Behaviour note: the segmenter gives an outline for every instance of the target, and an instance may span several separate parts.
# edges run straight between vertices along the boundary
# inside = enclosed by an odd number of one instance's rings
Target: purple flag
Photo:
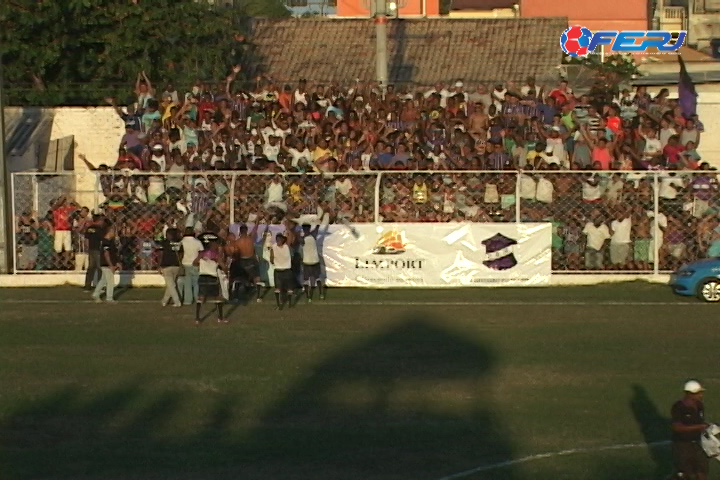
[[[685,63],[680,55],[678,57],[680,66],[680,70],[678,86],[678,97],[683,116],[686,118],[690,118],[691,116],[696,114],[697,104],[697,93],[693,82],[686,69]]]

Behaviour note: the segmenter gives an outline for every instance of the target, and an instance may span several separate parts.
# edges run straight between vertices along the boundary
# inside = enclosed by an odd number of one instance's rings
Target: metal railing
[[[135,173],[128,171],[93,171],[81,174],[14,173],[12,179],[15,272],[48,272],[81,271],[86,261],[88,245],[81,231],[88,215],[104,213],[117,227],[124,269],[138,271],[157,269],[157,257],[152,247],[167,227],[234,232],[238,224],[264,221],[277,224],[287,215],[299,222],[362,223],[385,222],[551,222],[553,226],[553,271],[557,273],[575,272],[654,273],[673,270],[686,261],[720,255],[720,194],[716,172],[458,171],[395,171],[317,174],[282,174],[239,172]],[[65,208],[56,209],[58,197],[66,197]]]

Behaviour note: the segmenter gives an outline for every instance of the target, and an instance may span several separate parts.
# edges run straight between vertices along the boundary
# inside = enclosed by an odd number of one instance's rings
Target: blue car
[[[672,274],[669,283],[675,294],[687,296],[697,296],[698,298],[707,302],[720,302],[720,258],[710,258],[692,262],[682,266]]]

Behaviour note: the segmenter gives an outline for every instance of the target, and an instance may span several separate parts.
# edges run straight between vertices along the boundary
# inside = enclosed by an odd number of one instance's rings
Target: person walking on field
[[[223,308],[225,301],[222,295],[219,270],[225,272],[227,269],[219,241],[215,240],[210,240],[207,247],[201,251],[194,262],[198,269],[199,275],[199,293],[196,302],[195,322],[198,326],[201,322],[201,316],[200,316],[202,305],[207,302],[215,303],[218,315],[217,323],[229,323],[223,314]]]
[[[106,303],[116,303],[114,296],[114,290],[115,284],[114,275],[116,271],[121,269],[115,238],[115,232],[114,227],[109,227],[106,232],[101,243],[101,277],[92,296],[96,303],[102,303],[101,296],[104,288],[106,292]]]
[[[707,480],[709,461],[700,443],[701,435],[708,426],[704,417],[703,393],[705,389],[697,380],[688,380],[684,386],[684,398],[674,403],[671,409],[672,445],[672,452],[675,470],[675,480]]]
[[[202,242],[196,238],[192,228],[186,228],[183,238],[181,242],[183,253],[181,262],[184,270],[183,301],[184,305],[190,305],[199,297],[199,272],[196,261],[200,253],[204,248]]]
[[[169,228],[165,235],[166,237],[161,244],[160,272],[163,276],[165,283],[165,292],[161,302],[163,307],[168,305],[171,299],[174,307],[181,307],[181,302],[177,287],[177,281],[180,271],[181,260],[183,253],[180,232],[175,228]]]

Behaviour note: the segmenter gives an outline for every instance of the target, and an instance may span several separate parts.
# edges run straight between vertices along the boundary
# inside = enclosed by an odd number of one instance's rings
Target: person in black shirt
[[[114,276],[115,272],[121,269],[116,242],[114,228],[110,227],[107,230],[101,242],[101,256],[100,263],[102,275],[94,291],[93,296],[94,300],[99,303],[101,302],[101,295],[104,288],[106,291],[106,301],[109,303],[117,303],[114,299],[114,289],[115,283]]]
[[[105,233],[106,223],[106,218],[101,215],[96,217],[90,225],[85,228],[84,235],[87,241],[88,253],[88,265],[85,277],[84,290],[88,292],[92,291],[93,287],[97,285],[98,279],[101,275],[100,267],[101,261],[101,243]]]
[[[18,228],[16,238],[17,245],[16,270],[33,270],[37,261],[38,251],[38,241],[37,226],[35,220],[31,218],[30,212],[25,212],[19,217]]]
[[[165,283],[165,292],[161,302],[163,306],[167,306],[172,298],[174,307],[181,307],[181,302],[177,288],[177,280],[179,276],[182,256],[183,252],[181,241],[182,237],[179,231],[174,228],[170,228],[166,231],[165,238],[160,244],[159,249],[161,250],[160,267],[160,272],[163,276]]]
[[[676,478],[686,480],[706,480],[709,468],[709,461],[700,443],[701,436],[708,425],[705,421],[704,414],[703,396],[704,388],[697,380],[689,380],[684,387],[685,395],[682,399],[674,403],[671,409],[672,432],[672,451],[676,474]]]

